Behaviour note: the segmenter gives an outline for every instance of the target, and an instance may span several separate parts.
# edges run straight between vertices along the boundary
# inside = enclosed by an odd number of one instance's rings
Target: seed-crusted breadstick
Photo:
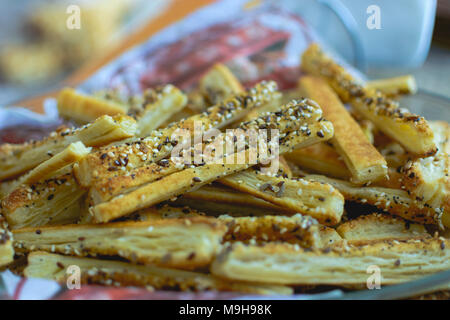
[[[130,220],[137,221],[151,221],[163,219],[188,218],[194,217],[205,216],[205,213],[196,210],[188,207],[177,207],[166,204],[162,205],[159,205],[141,210],[137,212],[130,216]]]
[[[80,162],[80,166],[75,172],[78,180],[82,186],[89,187],[97,183],[102,184],[108,178],[120,176],[129,176],[136,175],[134,171],[151,163],[156,162],[168,156],[176,145],[183,142],[181,138],[173,137],[177,130],[188,130],[192,135],[194,131],[194,123],[201,124],[205,132],[213,128],[221,128],[234,121],[243,117],[253,108],[271,100],[273,95],[277,93],[275,82],[262,82],[253,88],[241,94],[236,95],[207,109],[205,112],[174,123],[163,129],[153,131],[148,137],[127,142],[123,144],[103,148],[93,153]]]
[[[104,285],[150,287],[154,289],[166,289],[170,288],[183,291],[202,291],[206,290],[229,291],[234,291],[243,293],[264,294],[292,294],[293,290],[285,286],[259,284],[242,281],[235,281],[231,282],[203,273],[150,266],[141,266],[119,261],[103,260],[80,257],[66,256],[39,251],[40,252],[32,252],[28,257],[28,264],[24,271],[25,276],[31,278],[44,278],[64,283],[67,281],[67,268],[72,265],[77,265],[81,270],[81,278],[80,280],[82,284],[100,284]]]
[[[306,96],[314,100],[321,106],[325,118],[332,122],[335,130],[334,136],[330,141],[337,151],[342,157],[344,161],[351,173],[351,180],[356,183],[365,183],[380,180],[386,176],[387,172],[387,164],[384,158],[368,140],[358,124],[352,117],[341,102],[337,96],[324,80],[319,77],[311,76],[300,77],[299,86]]]
[[[79,217],[82,197],[87,191],[80,189],[72,175],[71,169],[67,172],[47,180],[43,180],[29,185],[21,185],[4,198],[1,203],[3,213],[8,222],[11,229],[16,229],[26,227],[49,225],[73,223],[77,221]]]
[[[374,265],[378,266],[382,273],[382,284],[387,285],[400,283],[420,278],[450,268],[450,240],[440,239],[424,239],[401,242],[391,241],[372,244],[359,247],[339,246],[317,250],[303,249],[298,246],[287,244],[267,244],[263,246],[247,246],[240,244],[236,244],[222,252],[212,265],[212,273],[216,275],[227,279],[253,281],[275,284],[325,284],[329,285],[366,284],[368,277],[367,268]]]
[[[230,97],[230,96],[244,92],[244,88],[239,81],[225,65],[218,63],[213,66],[199,81],[199,89],[202,94],[206,97],[208,102],[212,105],[216,104]]]
[[[12,233],[9,231],[7,223],[4,217],[0,214],[0,267],[1,267],[10,263],[13,261],[14,253],[12,238]]]
[[[426,230],[424,226],[420,224],[415,224],[397,217],[385,214],[374,213],[367,215],[363,215],[355,219],[346,222],[338,226],[336,230],[340,235],[343,238],[350,244],[361,244],[385,240],[398,240],[417,239],[430,238],[431,236]]]
[[[426,158],[421,158],[409,161],[404,165],[402,183],[404,189],[413,196],[431,205],[436,208],[440,208],[442,216],[447,216],[441,221],[449,221],[450,217],[450,180],[449,176],[450,156],[447,152],[450,147],[450,130],[448,124],[440,122],[434,123],[432,121],[431,125],[435,134],[436,143],[440,150],[433,156]],[[450,224],[446,226],[450,228]]]
[[[320,241],[318,247],[321,248],[329,248],[327,247],[342,245],[343,240],[342,238],[337,232],[334,228],[329,227],[321,225],[319,227],[319,237]]]
[[[78,161],[84,157],[90,152],[90,148],[86,148],[82,142],[78,140],[78,142],[71,143],[68,147],[48,160],[43,162],[25,175],[18,179],[16,186],[23,184],[29,185],[37,182],[43,180],[48,179],[58,171],[64,168],[73,163]]]
[[[119,115],[124,115],[127,113],[128,109],[127,105],[119,103],[116,101],[106,99],[99,97],[82,94],[71,88],[63,88],[58,95],[58,101],[57,103],[59,115],[63,117],[83,123],[91,122],[100,117],[106,115],[112,116]]]
[[[106,116],[102,116],[92,123],[76,129],[64,129],[53,132],[45,139],[41,141],[35,141],[24,144],[19,147],[11,147],[7,145],[0,146],[0,180],[11,178],[19,175],[35,167],[60,152],[69,145],[74,142],[80,141],[87,147],[96,147],[127,138],[132,137],[136,130],[136,124],[135,120],[127,116],[120,116],[114,117]]]
[[[355,201],[361,203],[365,203],[376,206],[380,209],[399,216],[411,221],[427,224],[439,224],[440,215],[441,209],[433,207],[430,204],[411,198],[407,192],[403,190],[371,186],[362,187],[343,180],[334,179],[319,175],[307,175],[305,179],[317,181],[330,184],[340,191],[346,200]]]
[[[264,174],[253,168],[248,169],[248,170],[221,178],[219,182],[241,191],[249,193],[283,208],[307,215],[317,219],[320,223],[328,225],[335,225],[340,221],[344,208],[344,198],[335,188],[330,185],[310,181],[303,179],[288,179],[281,177],[276,177]]]
[[[334,148],[326,143],[319,143],[304,148],[298,149],[286,154],[285,158],[301,168],[309,170],[313,172],[319,173],[334,177],[345,179],[349,179],[351,175],[344,162]]]
[[[422,157],[433,155],[436,151],[436,146],[433,140],[433,133],[427,122],[424,118],[414,114],[403,108],[399,108],[396,102],[387,98],[380,91],[366,89],[360,84],[342,67],[336,63],[329,57],[325,55],[317,44],[312,44],[304,53],[302,57],[302,68],[306,71],[312,74],[324,77],[337,93],[344,102],[350,102],[355,109],[366,118],[370,120],[382,131],[387,135],[404,146],[408,151]]]
[[[219,161],[198,165],[171,174],[157,181],[148,184],[126,194],[117,196],[108,202],[97,204],[91,211],[96,222],[105,222],[126,215],[143,208],[151,206],[202,186],[220,178],[246,169],[251,165],[248,159],[256,158],[257,163],[265,163],[275,156],[290,151],[295,148],[301,147],[329,139],[333,134],[333,128],[331,123],[322,118],[321,109],[310,100],[306,99],[301,101],[293,101],[285,106],[279,111],[273,114],[266,115],[253,121],[242,124],[240,128],[244,130],[267,129],[279,129],[279,154],[272,153],[275,149],[268,148],[270,155],[258,153],[256,147],[245,144],[248,148],[230,155],[223,155]],[[243,163],[236,163],[236,159],[246,159]],[[233,140],[234,150],[236,150],[237,143]]]
[[[132,175],[127,175],[123,176],[121,175],[102,180],[102,183],[98,182],[90,188],[89,195],[92,205],[96,205],[100,203],[108,201],[117,195],[129,192],[146,183],[152,182],[170,174],[183,170],[185,166],[176,163],[169,159],[164,159],[156,163],[152,163],[144,167],[134,170]],[[186,152],[193,152],[196,150],[191,148]],[[289,208],[295,212],[299,211],[291,207]],[[271,115],[267,113],[265,117],[266,117]],[[284,164],[284,168],[288,165]]]
[[[252,244],[268,242],[279,241],[297,244],[303,247],[308,248],[317,247],[320,242],[318,230],[319,226],[315,219],[297,214],[290,217],[284,216],[276,216],[248,217],[240,217],[236,218],[225,215],[217,218],[227,224],[228,230],[224,237],[224,242],[233,242],[237,241]]]
[[[143,110],[137,113],[135,117],[137,121],[138,129],[136,135],[138,137],[145,137],[151,134],[152,131],[160,127],[164,123],[174,114],[175,114],[185,107],[187,101],[187,97],[179,89],[170,84],[163,87],[152,89],[146,91]]]
[[[209,216],[213,216],[228,215],[235,217],[250,216],[256,216],[255,217],[267,215],[279,214],[288,215],[286,216],[292,215],[292,212],[283,211],[283,209],[275,206],[271,209],[258,206],[254,206],[250,204],[243,204],[228,202],[217,202],[213,200],[204,201],[200,201],[182,196],[180,196],[174,201],[169,202],[171,205],[180,207],[187,206],[194,209],[202,212],[206,212]],[[262,201],[264,201],[260,199],[254,198]]]
[[[27,228],[13,231],[15,247],[19,250],[30,251],[39,250],[80,256],[93,255],[108,255],[113,256],[117,255],[135,263],[150,264],[161,266],[185,269],[193,269],[206,266],[210,263],[220,247],[221,240],[226,231],[226,227],[219,220],[212,218],[197,217],[182,219],[166,219],[153,221],[133,222],[121,222],[97,225],[70,225],[53,227]]]
[[[280,166],[279,170],[279,174],[287,178],[291,178],[293,177],[293,173],[291,167],[290,167],[288,162],[285,158],[284,156],[280,156],[279,159],[279,166]]]
[[[97,180],[95,184],[90,187],[89,195],[92,205],[96,205],[107,201],[120,194],[127,193],[134,190],[140,186],[157,180],[163,177],[180,171],[191,164],[180,164],[175,162],[170,159],[162,159],[160,161],[132,170],[132,174],[114,176],[107,179]],[[244,130],[249,129],[257,130],[263,124],[259,123],[255,123],[252,128],[248,128],[248,123],[244,122],[239,128]],[[188,154],[195,154],[197,151],[197,146],[187,148],[183,151]],[[239,133],[234,133],[231,135],[226,135],[225,139],[235,139],[237,142]],[[201,149],[205,149],[208,145],[208,141],[202,142]],[[266,114],[264,117],[270,117],[270,114]],[[241,130],[241,132],[245,137],[245,132]],[[274,113],[272,116],[280,117]],[[122,161],[120,164],[123,165]]]
[[[382,79],[374,80],[366,82],[365,87],[368,89],[373,89],[378,90],[390,97],[395,97],[399,95],[409,94],[413,94],[417,92],[417,85],[415,79],[413,75],[404,75],[404,76]]]

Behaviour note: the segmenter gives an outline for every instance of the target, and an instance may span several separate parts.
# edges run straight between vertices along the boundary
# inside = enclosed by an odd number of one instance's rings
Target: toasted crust
[[[370,187],[372,186],[362,187],[349,182],[318,175],[307,175],[305,179],[317,181],[330,184],[340,191],[346,200],[349,200],[373,205],[384,211],[397,215],[408,220],[426,224],[439,224],[439,215],[435,210],[439,208],[434,208],[429,204],[425,202],[421,202],[411,198],[406,191],[397,189],[378,187]]]
[[[229,231],[224,236],[224,242],[233,242],[237,241],[252,244],[268,242],[280,241],[299,245],[306,248],[310,248],[319,246],[320,242],[318,231],[319,227],[316,220],[300,214],[297,214],[289,217],[285,216],[240,217],[236,218],[229,216],[221,216],[217,219],[226,223]]]
[[[439,149],[438,153],[433,156],[426,158],[413,160],[406,163],[403,170],[404,174],[402,180],[403,188],[407,190],[412,196],[430,204],[439,210],[438,214],[440,214],[442,221],[448,221],[448,218],[442,219],[443,215],[450,216],[450,180],[449,175],[450,159],[450,155],[446,152],[449,148],[450,144],[449,139],[450,131],[448,124],[436,123],[430,123],[435,133],[435,139]],[[450,228],[450,224],[445,226]]]
[[[58,95],[58,101],[57,103],[59,115],[82,123],[87,123],[93,121],[99,117],[106,115],[112,116],[119,115],[125,115],[127,112],[127,106],[122,104],[97,97],[83,94],[71,88],[63,88]]]
[[[179,89],[170,84],[163,87],[147,90],[143,109],[136,117],[138,128],[136,135],[138,137],[145,137],[166,122],[170,117],[183,109],[187,103],[187,97]]]
[[[323,111],[324,117],[333,123],[334,131],[334,136],[330,141],[342,157],[350,172],[352,181],[356,183],[364,183],[376,181],[385,177],[387,173],[387,164],[385,160],[375,148],[368,140],[361,128],[348,112],[337,96],[324,80],[318,77],[310,76],[300,77],[299,86],[306,95],[317,102],[321,107]]]
[[[175,202],[170,201],[170,204],[175,206],[182,207],[187,206],[196,210],[203,212],[209,216],[213,216],[228,215],[235,217],[249,216],[251,217],[255,216],[255,217],[267,215],[281,214],[286,215],[292,215],[292,213],[283,211],[281,208],[276,208],[272,209],[249,205],[242,205],[238,203],[223,202],[209,201],[200,201],[192,199],[186,198],[183,196],[179,196]]]
[[[291,167],[290,167],[288,162],[285,158],[284,156],[280,156],[279,159],[279,173],[284,177],[288,178],[292,178],[293,177],[293,173]]]
[[[7,223],[4,217],[0,214],[0,267],[1,267],[8,264],[12,262],[14,257],[14,253],[12,237],[12,233],[9,231]]]
[[[373,241],[388,240],[399,240],[414,239],[418,238],[422,239],[431,237],[427,232],[423,225],[411,223],[399,218],[390,215],[373,213],[374,214],[364,215],[344,223],[337,227],[337,231],[343,239],[352,244],[360,244]]]
[[[198,217],[205,216],[205,213],[196,210],[188,207],[177,207],[164,204],[142,210],[137,212],[130,217],[131,220],[138,221],[151,221],[163,219],[186,218]]]
[[[404,175],[402,183],[406,190],[414,197],[420,201],[428,203],[435,208],[440,220],[441,220],[443,215],[450,215],[450,186],[449,173],[450,159],[448,154],[444,153],[439,153],[438,155],[428,158],[417,160],[412,162],[411,166],[404,170]]]
[[[123,222],[98,225],[70,225],[54,227],[28,228],[14,231],[14,246],[20,250],[30,251],[39,250],[80,256],[95,255],[117,255],[133,262],[185,269],[193,269],[206,266],[211,262],[220,246],[222,238],[226,231],[226,227],[219,221],[211,218],[195,217],[184,219],[167,219],[138,222]]]
[[[92,123],[77,129],[63,129],[52,133],[44,140],[31,142],[24,144],[19,147],[9,148],[8,145],[3,145],[0,149],[0,180],[15,177],[35,167],[63,150],[69,145],[74,142],[80,141],[87,147],[95,146],[96,147],[127,138],[132,137],[136,130],[136,123],[132,118],[125,116],[114,117],[106,116],[102,116]]]
[[[370,120],[382,131],[393,139],[401,144],[409,151],[419,156],[428,156],[434,154],[437,150],[433,138],[433,132],[424,118],[414,114],[402,108],[398,108],[398,104],[394,101],[387,98],[379,91],[366,89],[360,84],[342,67],[336,63],[329,57],[325,55],[317,44],[312,44],[304,53],[302,57],[302,68],[312,74],[324,77],[337,93],[344,102],[350,102],[357,111],[366,118]]]
[[[6,197],[1,201],[2,211],[9,224],[11,229],[16,229],[26,227],[73,223],[79,219],[82,198],[86,191],[79,188],[71,172],[60,175],[50,179],[41,181],[30,185],[24,185],[20,186],[14,190]]]
[[[221,279],[208,274],[150,266],[140,266],[124,262],[67,256],[42,252],[33,252],[28,257],[28,264],[24,271],[24,276],[32,278],[44,278],[57,281],[65,284],[68,276],[66,272],[68,266],[75,265],[79,266],[81,270],[81,284],[93,284],[131,286],[146,287],[150,286],[154,289],[172,289],[184,291],[202,291],[206,290],[229,291],[235,291],[243,293],[264,294],[291,294],[293,290],[289,287],[273,285],[268,285],[245,282],[240,281],[232,282]]]
[[[318,247],[319,248],[327,248],[332,246],[341,245],[343,240],[342,238],[337,232],[334,228],[324,226],[320,226],[319,229],[319,237],[320,241]]]
[[[120,176],[133,175],[134,171],[150,163],[158,161],[168,156],[176,145],[183,143],[182,139],[172,137],[179,130],[187,129],[192,134],[194,131],[194,123],[202,124],[205,131],[226,126],[226,125],[243,117],[253,108],[271,100],[276,91],[276,84],[273,82],[263,82],[244,93],[232,97],[220,103],[209,108],[203,113],[192,116],[188,118],[172,124],[165,128],[151,132],[147,138],[134,140],[118,145],[102,148],[84,159],[76,171],[76,176],[81,185],[85,187],[93,186],[97,183],[102,185],[106,179]],[[120,170],[122,166],[126,170]]]
[[[43,162],[25,175],[19,178],[16,185],[29,185],[37,182],[43,180],[50,178],[60,170],[80,160],[84,157],[90,152],[90,148],[86,148],[82,142],[78,141],[70,144],[69,146],[59,153],[50,158],[50,159]]]
[[[385,158],[387,162],[389,167],[397,169],[405,165],[407,161],[411,159],[411,155],[399,144],[395,142],[390,142],[386,144],[379,147],[380,152]]]
[[[244,88],[239,81],[225,65],[218,63],[213,66],[199,81],[199,90],[211,105],[216,104],[226,99],[235,94],[238,94],[244,92]]]
[[[325,174],[333,177],[345,179],[349,179],[351,175],[344,162],[334,148],[326,143],[319,143],[303,148],[294,150],[291,152],[285,155],[286,159],[298,166],[316,173]]]
[[[125,175],[119,174],[114,177],[97,181],[94,185],[90,187],[90,193],[91,204],[96,205],[110,200],[115,196],[129,192],[144,184],[152,182],[169,175],[183,170],[188,165],[184,164],[179,164],[169,159],[165,159],[133,170],[129,174]],[[257,130],[262,127],[266,128],[270,125],[274,126],[279,126],[281,130],[290,130],[289,123],[293,121],[291,117],[296,116],[289,116],[286,112],[281,111],[270,114],[267,114],[255,121],[245,122],[239,126],[240,131],[245,139],[245,130]],[[316,123],[318,118],[315,114],[313,120],[304,119],[303,129],[307,134],[308,126]],[[269,119],[275,116],[281,120],[283,115],[283,121],[275,124],[274,118],[268,122],[272,122],[272,124],[268,123],[262,123],[265,119]],[[329,138],[332,134],[325,124],[322,129],[329,131],[324,134],[322,130],[322,138]],[[196,154],[198,146],[196,146],[185,149],[185,153],[189,154],[189,152]],[[307,106],[308,101],[294,102],[287,106],[299,105]],[[223,135],[215,138],[213,141],[224,138],[231,138],[231,136]],[[123,165],[123,158],[120,162],[116,161],[114,169],[119,165]],[[202,150],[207,147],[207,142],[203,142],[202,146]],[[239,141],[233,141],[234,144],[239,144]],[[238,134],[232,136],[237,138]],[[316,108],[311,110],[321,110]]]
[[[384,94],[390,97],[395,97],[399,95],[409,94],[413,94],[417,92],[417,85],[415,79],[413,75],[405,75],[403,76],[369,81],[364,85],[368,89],[373,89],[381,91]]]
[[[278,111],[281,105],[288,103],[289,101],[285,103],[282,102],[282,95],[280,92],[276,92],[271,100],[251,110],[247,115],[243,117],[243,118],[239,120],[243,122],[251,121],[265,113]],[[233,127],[239,125],[240,122],[236,122],[230,125]]]
[[[426,239],[402,242],[394,241],[383,242],[357,247],[342,247],[337,246],[329,249],[311,250],[302,249],[288,244],[268,244],[264,246],[245,246],[241,244],[236,244],[230,249],[225,249],[218,257],[212,265],[212,273],[223,278],[237,280],[243,279],[265,283],[278,284],[325,284],[330,285],[365,284],[368,279],[368,267],[375,265],[382,271],[382,285],[395,284],[412,280],[441,271],[449,269],[450,265],[450,240]]]
[[[183,199],[190,199],[196,202],[211,202],[213,207],[216,203],[236,205],[238,209],[243,214],[247,211],[248,207],[254,207],[268,210],[264,212],[281,213],[291,212],[291,210],[287,210],[271,203],[251,195],[247,193],[239,192],[237,190],[223,186],[219,184],[212,185],[206,185],[194,191],[183,194]]]
[[[220,178],[247,169],[250,165],[248,160],[243,163],[236,163],[236,159],[251,159],[251,154],[256,155],[256,163],[266,163],[273,155],[263,155],[247,143],[248,148],[223,157],[222,164],[216,162],[183,170],[164,177],[159,180],[143,186],[124,195],[118,196],[107,202],[96,205],[91,209],[96,222],[105,222],[126,215],[143,208],[151,206],[202,186]],[[313,106],[309,100],[295,101],[288,104],[275,114],[270,114],[250,122],[243,123],[240,128],[244,130],[261,128],[261,126],[279,130],[280,136],[279,155],[296,148],[312,144],[322,140],[329,139],[333,133],[332,124],[321,117],[321,109],[317,106]],[[236,142],[232,142],[235,150],[237,146]]]
[[[323,224],[334,225],[338,223],[342,217],[344,206],[344,198],[339,192],[330,185],[308,181],[303,179],[290,179],[279,177],[270,176],[262,173],[255,169],[251,168],[247,170],[239,173],[221,178],[219,182],[241,191],[246,192],[286,209],[313,217]]]

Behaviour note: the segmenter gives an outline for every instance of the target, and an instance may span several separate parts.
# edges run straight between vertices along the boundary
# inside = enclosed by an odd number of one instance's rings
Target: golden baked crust
[[[87,155],[90,152],[91,148],[86,148],[82,142],[78,141],[70,144],[69,146],[59,153],[55,155],[49,159],[43,162],[33,169],[26,174],[22,176],[17,180],[16,185],[29,185],[50,178],[68,166],[77,162]]]
[[[342,157],[347,167],[351,173],[351,180],[355,183],[364,183],[377,181],[385,177],[387,173],[387,164],[385,160],[371,143],[370,143],[358,124],[352,117],[341,102],[337,96],[324,80],[319,77],[309,76],[305,76],[300,78],[298,85],[301,90],[310,98],[316,101],[321,107],[323,111],[324,117],[333,123],[334,131],[334,136],[330,141]]]
[[[2,200],[1,205],[3,214],[7,220],[11,229],[15,229],[27,227],[73,223],[79,219],[82,202],[82,198],[86,191],[79,188],[72,174],[70,168],[67,172],[52,178],[28,185],[22,185],[18,187]]]
[[[60,152],[69,145],[74,142],[81,141],[86,147],[96,147],[127,138],[132,137],[136,130],[136,125],[135,120],[127,116],[119,116],[113,118],[109,116],[102,116],[92,123],[76,129],[69,129],[65,128],[51,133],[48,137],[40,141],[34,141],[26,143],[20,146],[12,147],[3,144],[0,148],[0,180],[12,178],[21,174],[31,169]]]
[[[189,191],[197,189],[202,186],[220,178],[246,169],[252,165],[247,161],[240,161],[236,164],[236,159],[251,159],[251,155],[255,155],[254,160],[258,163],[266,163],[273,155],[264,155],[260,153],[246,141],[246,148],[222,157],[223,161],[201,165],[194,165],[181,171],[173,173],[128,193],[114,197],[110,201],[98,204],[91,210],[96,222],[105,222],[129,214],[137,210],[154,205],[158,203],[172,198]],[[278,129],[280,137],[279,142],[279,155],[294,149],[331,138],[333,131],[331,123],[322,118],[321,109],[311,101],[306,99],[302,101],[294,101],[284,106],[277,112],[273,114],[267,114],[253,121],[241,124],[240,129],[245,130],[255,130],[265,128]],[[234,150],[238,144],[233,140]]]
[[[213,276],[209,274],[151,266],[146,266],[136,265],[124,262],[79,257],[67,256],[42,252],[33,252],[28,257],[28,264],[24,271],[24,276],[32,278],[44,278],[57,281],[65,284],[67,280],[66,268],[71,265],[77,265],[81,270],[81,284],[97,284],[117,286],[127,286],[150,287],[154,289],[168,289],[186,291],[203,291],[207,290],[228,291],[235,291],[243,293],[262,294],[292,294],[294,290],[285,286],[259,284],[242,281],[227,281]]]
[[[209,103],[211,105],[217,104],[233,95],[238,94],[244,92],[244,89],[242,85],[239,81],[226,66],[220,63],[217,63],[200,79],[199,84],[199,89],[200,91]]]
[[[103,148],[93,153],[80,162],[80,166],[76,171],[76,176],[81,185],[85,187],[90,187],[103,184],[106,179],[122,176],[138,176],[142,174],[134,172],[151,163],[157,162],[168,156],[176,145],[183,144],[182,139],[171,137],[179,130],[186,129],[192,134],[194,130],[194,123],[201,124],[205,132],[213,128],[219,129],[245,116],[251,109],[271,100],[276,91],[276,84],[272,82],[262,82],[253,88],[241,94],[236,95],[209,108],[204,112],[171,124],[163,129],[153,131],[145,138],[131,140],[119,145],[115,145]],[[122,166],[126,170],[121,170]]]
[[[440,122],[429,123],[435,133],[435,140],[439,150],[435,155],[427,158],[421,158],[409,161],[404,165],[402,181],[403,188],[408,191],[411,196],[428,203],[436,209],[436,213],[440,215],[439,219],[446,222],[445,226],[450,228],[448,223],[450,214],[450,180],[449,176],[450,156],[447,152],[450,147],[449,137],[450,131],[448,124]]]
[[[286,209],[294,213],[300,213],[311,216],[323,224],[330,225],[334,225],[338,223],[342,216],[344,208],[344,198],[335,188],[330,185],[301,179],[291,179],[264,174],[253,168],[251,168],[242,172],[221,178],[219,182],[267,201]]]
[[[165,219],[149,221],[133,222],[135,221],[92,225],[71,225],[50,227],[28,228],[13,231],[15,248],[20,251],[32,251],[39,250],[79,256],[98,255],[119,256],[135,263],[152,264],[160,266],[184,269],[193,269],[208,266],[220,247],[220,243],[226,231],[225,225],[215,219],[202,217],[181,219]]]
[[[129,219],[135,221],[151,221],[164,219],[187,218],[205,216],[205,213],[196,210],[188,207],[176,207],[166,204],[148,208],[139,211],[130,216]]]
[[[340,236],[349,243],[354,244],[360,244],[374,241],[387,240],[397,240],[430,238],[430,236],[423,225],[415,224],[397,217],[384,214],[373,213],[368,215],[363,215],[357,218],[341,224],[336,229]]]
[[[224,242],[241,242],[254,244],[259,243],[280,241],[299,245],[306,248],[319,247],[320,241],[318,232],[319,226],[316,220],[300,214],[289,216],[270,216],[268,215],[260,217],[241,217],[221,216],[217,219],[226,223],[228,230],[224,237]]]
[[[236,207],[236,208],[242,215],[246,215],[247,210],[250,208],[258,208],[265,209],[267,213],[288,213],[292,210],[287,210],[259,198],[253,196],[247,193],[240,192],[236,190],[216,183],[210,185],[206,185],[196,190],[183,194],[181,199],[190,199],[194,201],[190,203],[205,203],[210,202],[211,206],[207,209],[213,209],[213,207],[219,204],[228,204]]]
[[[375,265],[381,270],[381,285],[390,285],[412,280],[441,271],[448,270],[450,266],[450,240],[434,238],[401,242],[394,240],[357,247],[349,246],[336,246],[324,249],[303,249],[298,246],[287,244],[267,244],[263,246],[248,246],[237,244],[223,250],[212,265],[212,274],[231,280],[240,280],[255,281],[263,283],[280,284],[291,284],[361,285],[366,284],[369,277],[368,268]]]
[[[343,239],[342,238],[337,232],[334,228],[329,227],[321,225],[319,227],[319,239],[320,239],[319,243],[318,248],[327,248],[333,246],[342,244]]]
[[[152,131],[155,130],[165,123],[170,117],[182,110],[187,105],[187,96],[182,93],[179,89],[172,85],[169,84],[164,86],[146,90],[143,105],[143,110],[134,115],[137,122],[138,128],[136,135],[138,137],[145,137],[151,134]]]
[[[58,104],[58,111],[60,116],[82,123],[87,123],[93,121],[99,117],[106,115],[112,116],[119,115],[125,115],[127,112],[127,106],[123,104],[120,104],[115,101],[108,100],[93,96],[83,94],[71,88],[64,88],[59,92],[57,106]]]
[[[417,85],[415,79],[413,75],[406,75],[390,78],[380,79],[369,81],[364,85],[368,89],[372,89],[380,91],[384,94],[389,97],[396,97],[400,95],[409,94],[413,94],[417,92]]]
[[[0,267],[1,267],[8,264],[12,262],[14,257],[14,251],[13,246],[12,233],[9,231],[7,223],[4,217],[0,214]]]
[[[307,175],[305,179],[317,181],[330,184],[340,191],[346,200],[349,200],[373,205],[384,211],[397,215],[408,220],[426,224],[439,224],[439,216],[436,210],[439,208],[434,208],[428,203],[419,201],[410,197],[406,191],[398,189],[370,186],[366,186],[362,187],[343,180],[334,179],[319,175]]]
[[[317,44],[313,44],[303,53],[302,60],[302,69],[312,74],[324,77],[330,85],[344,102],[350,102],[357,112],[373,122],[378,128],[393,139],[401,144],[410,152],[422,157],[433,155],[437,150],[433,138],[433,132],[424,118],[409,112],[408,110],[398,107],[398,103],[385,97],[381,92],[371,89],[366,89],[360,84],[343,68],[326,55]]]
[[[348,180],[351,175],[344,162],[334,148],[326,143],[319,143],[303,148],[294,150],[291,152],[285,155],[286,159],[300,167],[317,173],[324,174],[334,177]]]

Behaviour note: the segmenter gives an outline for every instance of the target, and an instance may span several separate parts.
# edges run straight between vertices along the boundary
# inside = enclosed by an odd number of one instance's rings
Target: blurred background
[[[40,94],[56,88],[64,79],[83,66],[107,53],[147,26],[161,15],[171,16],[171,10],[178,5],[195,8],[216,1],[210,0],[90,0],[55,1],[43,0],[0,0],[0,105],[7,105],[28,97]],[[248,5],[274,4],[301,15],[327,45],[370,78],[388,77],[408,73],[415,74],[421,92],[450,99],[449,77],[450,73],[450,0],[306,0],[268,0],[264,1],[252,0]],[[71,13],[66,10],[74,3],[81,9],[81,28],[70,30],[67,26],[67,20]]]
[[[47,0],[0,0],[0,68],[0,105],[7,104],[23,97],[44,92],[88,61],[95,59],[110,50],[127,36],[142,27],[157,16],[170,4],[170,0],[75,0],[71,1],[59,0],[55,1]],[[69,6],[76,4],[80,9],[80,28],[68,29],[67,22],[69,17],[77,12],[70,10]],[[70,23],[77,23],[74,19]]]

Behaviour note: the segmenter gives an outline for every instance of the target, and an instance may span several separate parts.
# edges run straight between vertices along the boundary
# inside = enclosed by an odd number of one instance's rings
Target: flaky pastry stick
[[[212,273],[220,277],[232,280],[239,280],[254,281],[271,284],[318,284],[331,285],[366,284],[368,279],[368,268],[378,267],[382,274],[381,285],[396,284],[420,278],[450,268],[450,240],[432,238],[434,239],[412,240],[403,242],[395,241],[380,242],[359,247],[347,246],[338,246],[322,249],[311,250],[288,244],[267,244],[263,246],[248,246],[237,244],[225,249],[217,258],[212,266]]]
[[[119,222],[106,224],[88,225],[71,225],[50,227],[28,228],[13,231],[15,248],[20,251],[33,251],[38,250],[79,256],[98,255],[120,256],[135,263],[152,264],[160,266],[187,269],[193,269],[208,266],[219,249],[222,238],[226,231],[226,227],[219,221],[213,218],[195,217],[183,219],[164,219],[152,221],[132,222]]]
[[[433,132],[424,118],[412,113],[405,109],[398,107],[398,103],[385,97],[381,92],[371,89],[366,89],[353,78],[343,67],[339,65],[324,53],[317,44],[312,44],[304,53],[302,57],[302,69],[314,75],[322,76],[337,93],[344,102],[350,102],[355,110],[366,118],[370,120],[382,131],[387,135],[404,146],[406,150],[419,156],[424,157],[432,155],[437,151],[433,138]]]
[[[436,208],[425,202],[422,202],[417,199],[413,199],[407,192],[403,190],[373,186],[366,186],[362,187],[346,181],[330,178],[320,175],[307,175],[305,179],[317,181],[330,184],[340,191],[346,200],[355,201],[361,203],[365,203],[376,206],[380,209],[412,221],[427,224],[440,224],[440,208]]]
[[[405,75],[403,76],[367,81],[365,85],[366,89],[373,89],[378,90],[390,97],[395,97],[399,95],[410,94],[415,94],[417,91],[417,85],[415,79],[413,75]]]
[[[64,283],[66,283],[68,275],[67,272],[69,266],[74,265],[78,266],[81,270],[81,278],[80,280],[82,284],[97,284],[119,286],[150,287],[154,289],[162,289],[166,290],[169,288],[184,291],[203,291],[207,290],[228,291],[235,291],[243,293],[264,294],[291,294],[294,290],[285,286],[259,284],[242,281],[228,281],[203,273],[158,267],[156,266],[144,266],[118,261],[58,255],[40,251],[31,253],[28,257],[28,264],[24,271],[25,276],[31,278],[44,278]]]
[[[366,136],[358,124],[352,117],[341,102],[338,97],[325,81],[319,77],[311,76],[305,76],[300,78],[298,84],[301,91],[308,97],[314,100],[321,106],[325,118],[332,122],[335,132],[333,137],[330,142],[341,156],[347,167],[351,173],[351,180],[355,183],[363,183],[372,182],[383,179],[387,173],[387,164],[385,160],[373,145],[368,140]]]
[[[247,146],[249,148],[230,155],[222,156],[222,163],[208,163],[191,167],[165,176],[161,179],[148,184],[126,194],[117,196],[107,202],[98,204],[91,209],[95,222],[105,222],[129,214],[137,210],[154,205],[160,202],[170,199],[186,192],[191,191],[220,178],[249,168],[251,164],[247,160],[242,163],[236,163],[236,159],[251,159],[251,154],[256,155],[257,163],[263,163],[270,160],[274,155],[264,155],[260,153],[252,146]],[[333,134],[333,129],[331,123],[323,119],[320,108],[308,99],[302,101],[293,101],[274,114],[267,114],[253,121],[242,124],[241,129],[245,130],[259,128],[265,128],[278,129],[281,137],[279,144],[279,155],[291,150],[329,139]],[[237,141],[233,141],[234,146]]]
[[[275,82],[262,82],[246,92],[234,96],[209,108],[204,112],[172,124],[165,128],[153,131],[145,138],[135,139],[122,144],[103,148],[93,153],[80,162],[79,168],[75,170],[76,177],[83,187],[91,187],[95,185],[102,185],[109,178],[138,176],[142,174],[139,170],[147,165],[161,160],[168,156],[176,145],[183,143],[183,138],[172,137],[179,130],[187,129],[193,135],[195,123],[200,124],[205,132],[213,128],[219,129],[243,117],[253,108],[272,99],[273,95],[277,93]]]
[[[59,131],[52,132],[48,137],[41,141],[35,141],[12,147],[8,144],[0,146],[0,180],[15,177],[33,168],[52,157],[63,150],[72,143],[80,141],[87,147],[96,147],[108,144],[112,142],[128,138],[133,136],[136,130],[136,124],[135,120],[127,116],[119,116],[115,117],[103,116],[93,122],[80,128],[74,129],[63,129]]]
[[[291,179],[264,174],[253,168],[251,168],[242,172],[221,178],[219,182],[272,203],[280,207],[296,212],[311,216],[316,219],[321,223],[327,225],[334,225],[338,223],[342,217],[344,206],[344,198],[335,188],[327,184],[317,183],[303,179]]]

